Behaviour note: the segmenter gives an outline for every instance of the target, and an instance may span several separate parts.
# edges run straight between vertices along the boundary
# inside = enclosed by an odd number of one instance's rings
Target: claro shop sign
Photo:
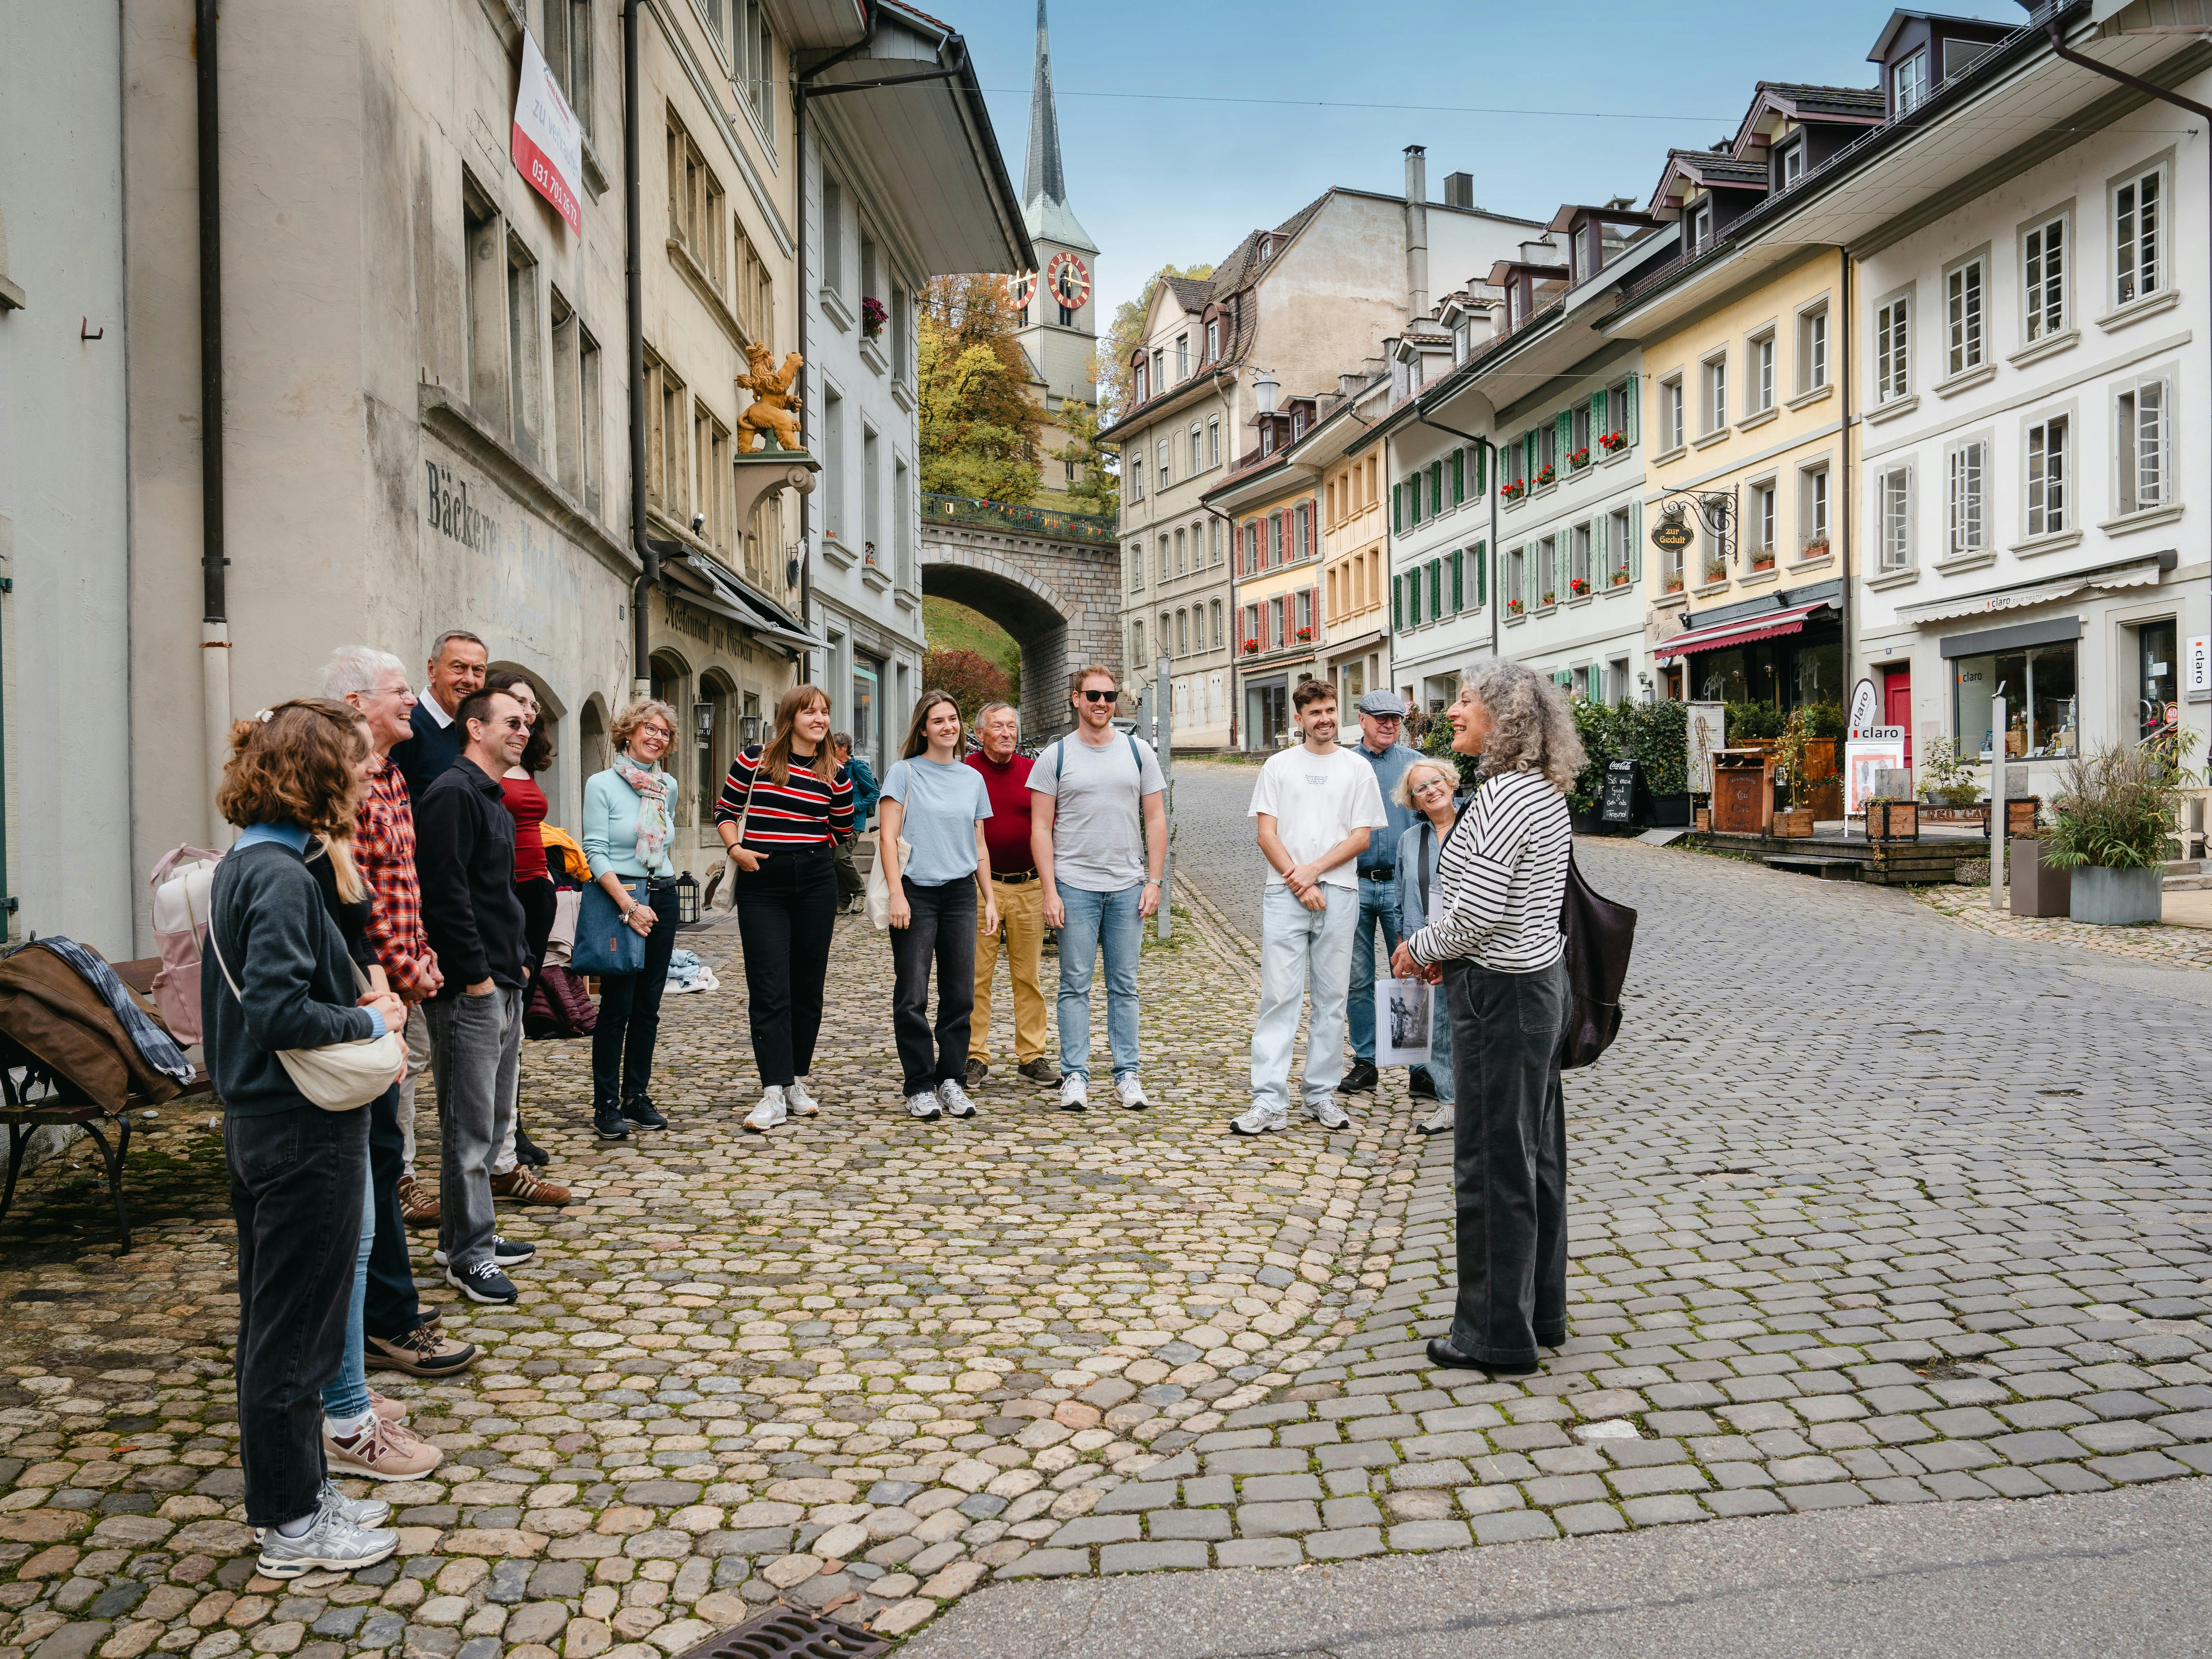
[[[513,125],[512,154],[515,165],[535,190],[556,209],[574,233],[580,234],[580,193],[582,187],[582,141],[580,125],[533,37],[525,30],[521,71]]]

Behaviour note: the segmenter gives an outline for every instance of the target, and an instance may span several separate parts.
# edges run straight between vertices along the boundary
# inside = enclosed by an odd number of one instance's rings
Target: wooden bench
[[[122,1183],[123,1167],[130,1148],[133,1115],[152,1103],[137,1093],[126,1097],[114,1114],[88,1100],[64,1079],[55,1078],[39,1060],[0,1030],[0,1120],[9,1127],[9,1153],[4,1189],[0,1189],[0,1219],[3,1219],[11,1204],[31,1133],[40,1126],[82,1127],[101,1152],[124,1252],[132,1248],[130,1219]],[[109,964],[125,984],[143,995],[149,995],[154,977],[162,964],[159,957]],[[207,1068],[201,1065],[181,1092],[187,1096],[208,1085]],[[115,1142],[112,1146],[103,1127],[115,1130]]]

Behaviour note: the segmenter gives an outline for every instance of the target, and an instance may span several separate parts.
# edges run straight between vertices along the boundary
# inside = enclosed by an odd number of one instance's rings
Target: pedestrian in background
[[[1151,745],[1112,726],[1120,694],[1116,675],[1105,665],[1092,663],[1069,677],[1076,731],[1052,744],[1031,770],[1032,853],[1039,873],[1044,923],[1059,930],[1058,1015],[1061,1109],[1087,1110],[1091,1042],[1090,988],[1103,957],[1107,1000],[1109,1046],[1117,1096],[1126,1108],[1139,1110],[1149,1104],[1139,1078],[1138,966],[1144,921],[1158,913],[1167,842],[1164,775]]]
[[[786,693],[777,705],[771,741],[743,750],[734,759],[714,808],[715,826],[731,860],[747,985],[750,1038],[763,1092],[743,1127],[763,1133],[785,1122],[790,1112],[813,1116],[819,1106],[807,1083],[823,1015],[826,973],[838,903],[834,848],[853,836],[852,786],[830,744],[830,705],[827,692],[803,684]]]
[[[465,731],[454,723],[461,702],[484,685],[489,651],[476,634],[455,628],[441,633],[432,644],[424,687],[410,713],[410,736],[394,748],[392,757],[408,784],[411,798],[418,803],[434,780],[448,769],[466,743]]]
[[[635,975],[604,974],[592,1048],[594,1129],[602,1140],[623,1140],[631,1123],[655,1131],[668,1127],[649,1097],[653,1060],[678,918],[677,876],[667,850],[673,837],[679,781],[659,765],[678,728],[675,710],[665,702],[648,698],[635,700],[618,714],[612,727],[613,764],[586,781],[584,790],[582,842],[592,877],[614,901],[627,924],[646,941],[643,964]]]
[[[1401,927],[1413,931],[1437,920],[1442,915],[1441,890],[1437,880],[1437,861],[1443,841],[1455,823],[1458,814],[1456,768],[1424,758],[1409,766],[1396,784],[1397,804],[1413,810],[1416,821],[1401,836],[1395,860]],[[1453,1127],[1455,1092],[1452,1072],[1450,1024],[1446,997],[1440,989],[1431,999],[1431,1057],[1427,1066],[1411,1068],[1431,1079],[1430,1091],[1439,1104],[1415,1127],[1425,1136],[1448,1132]]]
[[[1401,935],[1396,857],[1400,840],[1414,823],[1414,812],[1397,802],[1397,785],[1419,755],[1400,739],[1405,710],[1399,693],[1381,688],[1366,692],[1356,705],[1362,740],[1349,751],[1371,765],[1389,822],[1370,841],[1356,862],[1360,906],[1353,939],[1348,1006],[1351,1060],[1337,1092],[1346,1095],[1373,1091],[1376,1085],[1375,988],[1377,961],[1387,963]],[[1425,1071],[1414,1067],[1408,1085],[1418,1097],[1432,1093]],[[1378,931],[1382,938],[1379,955],[1375,944]]]
[[[416,805],[417,871],[424,902],[424,926],[447,972],[446,983],[427,1007],[441,1135],[440,1247],[432,1254],[452,1286],[478,1304],[513,1304],[519,1294],[503,1270],[531,1259],[532,1246],[498,1237],[490,1182],[493,1158],[510,1133],[517,1091],[526,964],[524,912],[514,884],[514,823],[506,809],[499,779],[520,758],[529,734],[521,704],[507,693],[482,689],[462,701],[453,720],[467,736],[461,755],[426,790]]]
[[[1033,811],[1028,783],[1035,762],[1018,752],[1019,716],[1012,705],[994,702],[980,708],[974,726],[981,745],[964,760],[982,776],[992,811],[985,830],[990,884],[1001,925],[999,930],[980,930],[975,941],[975,1004],[965,1086],[973,1091],[989,1073],[993,983],[1001,939],[1005,942],[1014,1012],[1016,1060],[1021,1076],[1046,1085],[1058,1081],[1058,1066],[1046,1057],[1048,1027],[1046,1007],[1039,981],[1043,928],[1042,896],[1032,842]]]
[[[1458,1287],[1451,1331],[1427,1345],[1431,1364],[1510,1374],[1535,1370],[1540,1348],[1565,1341],[1569,1246],[1565,1201],[1566,1138],[1559,1062],[1572,1002],[1559,921],[1573,846],[1568,795],[1586,760],[1569,708],[1558,688],[1519,662],[1490,659],[1468,670],[1450,714],[1455,752],[1481,757],[1480,784],[1439,854],[1437,879],[1442,916],[1402,941],[1392,966],[1398,976],[1441,977],[1449,1003],[1455,1074],[1454,1167]]]
[[[407,1073],[391,1093],[371,1103],[368,1134],[376,1225],[362,1311],[365,1355],[371,1364],[430,1377],[458,1372],[475,1360],[476,1347],[443,1335],[434,1313],[425,1316],[414,1281],[404,1226],[427,1211],[427,1225],[437,1221],[437,1200],[412,1175],[416,1079],[428,1060],[428,1026],[420,1006],[442,985],[442,974],[422,927],[412,809],[406,785],[389,752],[407,737],[416,699],[399,658],[358,645],[337,651],[322,673],[325,695],[357,711],[367,721],[372,746],[353,826],[351,857],[369,896],[367,932],[390,988],[406,1007]],[[411,1195],[416,1216],[407,1213]]]
[[[984,829],[993,811],[982,777],[959,758],[964,724],[950,693],[927,690],[917,702],[900,760],[890,768],[884,783],[883,826],[878,850],[890,886],[890,927],[895,965],[894,1026],[908,1112],[917,1120],[972,1116],[977,1109],[963,1087],[974,999],[977,908],[974,893],[982,895],[980,926],[988,932],[999,926]],[[938,1008],[933,1042],[927,1004],[933,960],[938,981]],[[913,850],[910,861],[900,857],[902,836]]]
[[[857,870],[856,850],[860,840],[866,836],[880,798],[879,784],[866,757],[855,752],[850,735],[841,732],[831,738],[839,764],[845,769],[854,789],[854,834],[840,846],[838,854],[842,911],[858,914],[864,908],[866,881]]]
[[[1264,892],[1261,998],[1251,1047],[1252,1104],[1230,1126],[1235,1134],[1255,1135],[1287,1127],[1290,1065],[1302,1001],[1310,1004],[1302,1091],[1306,1113],[1326,1129],[1346,1128],[1351,1121],[1334,1097],[1342,1071],[1352,939],[1362,903],[1352,863],[1388,819],[1372,767],[1338,746],[1336,694],[1329,681],[1309,680],[1297,686],[1291,701],[1304,742],[1271,757],[1262,768],[1249,810],[1257,823],[1257,844],[1270,869]]]
[[[216,808],[242,831],[216,871],[210,897],[209,946],[220,970],[202,975],[203,1030],[210,1079],[224,1107],[224,1138],[237,1239],[240,1316],[234,1366],[246,1522],[264,1531],[258,1571],[279,1581],[316,1570],[349,1571],[374,1565],[398,1548],[399,1534],[381,1526],[389,1506],[343,1498],[327,1480],[319,1390],[341,1372],[356,1240],[368,1177],[368,1109],[324,1110],[303,1096],[280,1058],[282,1051],[372,1039],[398,1027],[404,1010],[390,994],[360,999],[344,943],[303,862],[312,835],[343,837],[355,819],[356,770],[371,750],[355,712],[343,703],[318,698],[286,702],[234,727]]]

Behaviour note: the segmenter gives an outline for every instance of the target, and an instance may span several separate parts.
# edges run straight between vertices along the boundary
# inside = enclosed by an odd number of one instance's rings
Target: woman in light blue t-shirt
[[[999,926],[982,824],[993,814],[982,776],[960,759],[963,719],[950,694],[927,690],[916,704],[900,760],[890,768],[883,782],[878,856],[885,861],[895,969],[894,1028],[908,1114],[920,1120],[972,1117],[976,1109],[963,1086],[970,1038],[979,890],[983,932],[994,933]],[[933,1034],[927,1007],[933,957],[938,977],[939,1004]]]

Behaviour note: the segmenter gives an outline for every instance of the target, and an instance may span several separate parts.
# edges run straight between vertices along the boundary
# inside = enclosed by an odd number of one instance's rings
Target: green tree
[[[1038,444],[1042,416],[1028,397],[1029,364],[1014,332],[1018,318],[998,277],[975,275],[936,277],[924,292],[917,344],[921,489],[925,491],[1027,504],[1039,489]]]
[[[1058,419],[1066,436],[1066,455],[1078,465],[1079,480],[1065,492],[1074,511],[1118,518],[1120,500],[1117,453],[1097,442],[1102,423],[1099,411],[1077,400],[1063,403]],[[1095,380],[1097,368],[1094,361],[1092,373]]]
[[[1141,338],[1141,331],[1160,281],[1169,276],[1197,282],[1211,278],[1216,267],[1209,263],[1179,268],[1169,264],[1147,282],[1138,297],[1118,307],[1111,320],[1105,342],[1103,373],[1098,380],[1102,414],[1109,424],[1127,412],[1133,403],[1133,385],[1131,359]]]

